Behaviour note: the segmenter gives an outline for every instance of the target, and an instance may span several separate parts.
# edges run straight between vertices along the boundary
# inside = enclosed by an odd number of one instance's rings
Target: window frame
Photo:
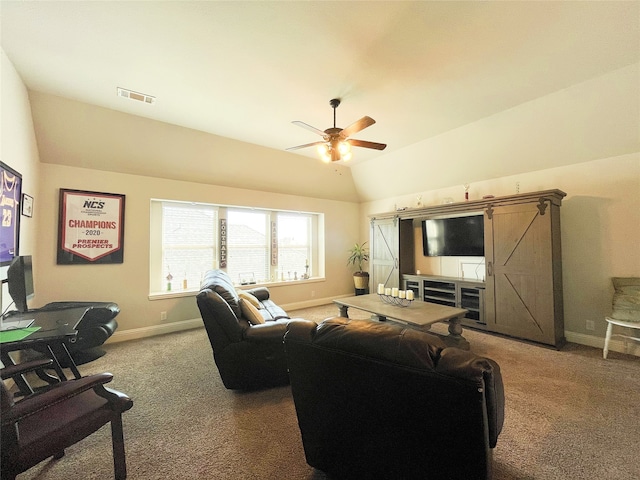
[[[294,283],[323,281],[325,268],[324,214],[319,212],[300,211],[276,209],[237,205],[228,205],[200,202],[193,202],[152,198],[150,208],[149,300],[165,298],[188,296],[194,296],[199,290],[200,285],[189,285],[186,290],[181,288],[182,278],[175,278],[176,288],[168,291],[162,281],[162,271],[163,239],[162,235],[163,221],[163,204],[172,204],[199,205],[215,208],[217,212],[214,239],[214,264],[211,269],[220,268],[220,251],[221,243],[220,228],[221,220],[225,220],[228,229],[228,211],[258,211],[266,214],[267,230],[267,264],[269,271],[269,278],[251,284],[251,287],[262,286],[276,286]],[[274,233],[271,228],[273,221],[277,222],[279,214],[290,215],[301,215],[310,217],[309,248],[311,252],[308,259],[310,275],[308,279],[303,277],[304,267],[302,267],[297,280],[287,278],[287,275],[281,275],[278,265],[273,266],[271,260],[272,256],[271,237]],[[229,248],[228,230],[227,229],[226,247]],[[229,261],[227,253],[227,266]],[[222,270],[227,271],[228,266]],[[233,283],[239,287],[242,285]],[[277,231],[275,235],[277,241]]]

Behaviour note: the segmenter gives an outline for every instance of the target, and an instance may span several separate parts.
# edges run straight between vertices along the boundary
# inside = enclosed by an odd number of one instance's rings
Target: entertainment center
[[[565,341],[564,333],[560,223],[560,205],[566,194],[558,189],[430,206],[371,215],[370,250],[370,285],[383,284],[387,287],[400,287],[413,290],[417,299],[465,309],[469,312],[462,323],[467,326],[561,348]],[[478,255],[481,248],[484,253],[484,281],[416,272],[415,266],[418,255]],[[431,237],[427,234],[429,221],[453,218],[475,218],[466,222],[467,233],[452,236],[433,231]],[[478,245],[478,218],[479,214],[483,220],[482,231],[482,246]],[[423,238],[423,245],[415,245],[415,238]],[[441,228],[459,228],[452,223]],[[429,247],[428,241],[441,244]],[[451,238],[455,245],[445,245]]]

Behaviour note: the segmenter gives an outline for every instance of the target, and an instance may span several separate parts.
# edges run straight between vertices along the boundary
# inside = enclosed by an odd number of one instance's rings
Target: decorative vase
[[[366,289],[368,288],[369,280],[369,273],[367,272],[355,272],[353,275],[354,282],[355,286],[355,288],[361,290]]]

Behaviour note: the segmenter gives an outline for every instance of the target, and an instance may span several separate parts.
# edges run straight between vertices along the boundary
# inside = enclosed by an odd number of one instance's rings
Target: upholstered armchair
[[[301,319],[290,319],[285,311],[271,300],[269,289],[262,287],[241,291],[236,290],[229,276],[223,270],[211,270],[205,274],[197,299],[197,303],[212,347],[214,360],[224,385],[227,389],[242,390],[250,390],[288,384],[289,379],[283,341],[284,334],[289,324]]]
[[[126,466],[122,419],[122,413],[132,407],[133,403],[131,399],[122,393],[102,386],[113,379],[109,372],[73,380],[60,382],[27,396],[16,403],[13,396],[4,383],[0,381],[1,421],[1,443],[0,447],[2,480],[14,480],[19,473],[23,472],[50,457],[57,459],[63,458],[65,449],[95,432],[107,423],[111,423],[115,479],[121,480],[126,478]],[[50,360],[36,360],[2,369],[2,379],[9,378],[46,367]]]

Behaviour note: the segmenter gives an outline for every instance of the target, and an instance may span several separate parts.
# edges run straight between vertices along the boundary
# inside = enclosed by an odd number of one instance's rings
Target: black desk
[[[44,346],[53,362],[53,366],[61,382],[67,380],[60,363],[53,350],[62,351],[66,358],[66,362],[76,379],[82,377],[66,345],[75,341],[77,334],[76,328],[89,308],[80,307],[70,309],[45,311],[39,310],[11,315],[2,321],[5,325],[10,323],[28,319],[34,319],[33,327],[41,327],[39,330],[20,340],[0,343],[0,358],[5,366],[15,364],[8,352],[18,351],[32,348],[36,346]],[[21,391],[29,391],[30,388],[24,379],[14,378]],[[52,377],[43,379],[51,382]],[[56,346],[60,348],[51,348]]]

